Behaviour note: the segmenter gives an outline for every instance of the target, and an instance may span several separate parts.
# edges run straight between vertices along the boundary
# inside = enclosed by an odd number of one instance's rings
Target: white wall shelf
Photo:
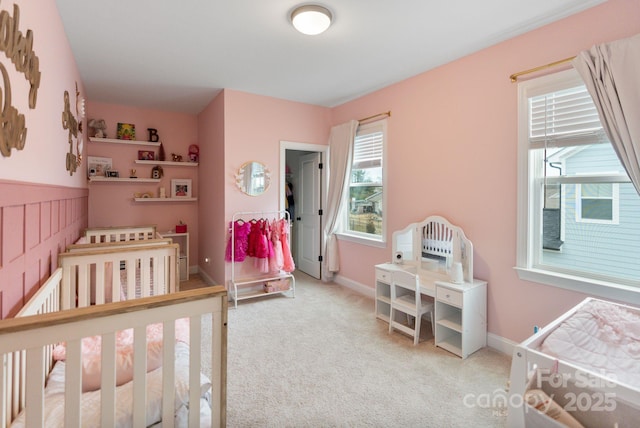
[[[161,179],[145,178],[138,178],[116,177],[92,176],[90,176],[89,179],[90,182],[126,182],[149,183],[159,183]]]
[[[197,201],[197,198],[193,197],[190,198],[135,198],[133,199],[137,202],[190,202]]]
[[[167,161],[145,160],[135,160],[135,164],[154,165],[172,166],[185,167],[197,167],[199,163],[195,162],[181,162]]]
[[[89,141],[97,143],[107,143],[124,144],[129,145],[146,146],[150,146],[159,147],[161,143],[159,142],[152,142],[136,140],[129,140],[113,139],[107,138],[89,137]]]

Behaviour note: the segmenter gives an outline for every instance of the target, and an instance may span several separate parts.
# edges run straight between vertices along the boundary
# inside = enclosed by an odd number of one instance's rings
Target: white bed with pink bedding
[[[226,321],[227,297],[223,286],[177,293],[177,245],[165,243],[114,249],[95,249],[59,254],[60,267],[28,302],[16,318],[0,321],[0,354],[4,365],[0,372],[0,426],[155,426],[225,426],[226,346]]]
[[[508,427],[530,426],[551,427],[561,426],[612,427],[637,426],[640,416],[640,309],[629,306],[592,298],[588,298],[515,348],[512,363],[510,385]]]

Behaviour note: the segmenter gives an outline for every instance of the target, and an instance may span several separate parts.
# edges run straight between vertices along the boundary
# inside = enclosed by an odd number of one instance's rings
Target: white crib
[[[147,426],[162,422],[162,426],[173,426],[174,422],[197,426],[210,423],[214,426],[225,426],[226,350],[227,295],[223,287],[215,287],[185,292],[176,292],[178,245],[165,243],[159,244],[70,252],[58,255],[60,266],[22,309],[16,318],[0,321],[0,353],[4,362],[0,375],[0,427],[25,424],[31,426],[53,426],[56,422],[54,415],[64,414],[59,426],[78,426],[85,424],[111,426],[122,423],[122,407],[130,407],[131,412],[123,417],[130,426]],[[100,356],[101,374],[101,390],[83,393],[83,337],[100,336],[102,345]],[[133,328],[133,372],[131,382],[116,387],[116,338],[119,332]],[[62,341],[66,344],[63,390],[60,407],[53,411],[47,404],[55,400],[45,393],[54,382],[59,363],[54,364],[51,349]],[[187,367],[164,363],[157,369],[148,372],[149,342],[146,336],[147,325],[161,322],[161,349],[163,361],[181,360]],[[176,319],[188,318],[189,348],[181,342],[176,343]],[[210,319],[211,327],[211,335],[201,338],[203,320]],[[203,343],[210,347],[211,358],[203,362],[200,351]],[[117,400],[126,390],[132,394],[126,406]],[[88,402],[99,402],[97,415],[87,406]],[[203,367],[210,367],[209,380],[202,376]],[[151,383],[162,386],[157,390],[147,389]],[[92,411],[97,419],[87,420]],[[188,403],[200,403],[189,408]],[[124,287],[119,283],[125,277]]]
[[[636,427],[640,418],[640,384],[637,380],[640,369],[638,358],[628,353],[629,362],[627,367],[636,367],[635,371],[627,370],[607,373],[592,364],[596,361],[608,363],[618,345],[611,347],[600,346],[600,337],[613,337],[610,322],[615,320],[604,318],[589,318],[594,304],[599,308],[610,308],[613,313],[623,311],[631,318],[635,318],[635,328],[628,331],[630,336],[636,335],[640,327],[640,309],[629,306],[592,298],[587,298],[543,328],[531,337],[515,347],[512,361],[508,404],[509,408],[507,426],[516,428],[523,427],[560,427],[566,425],[558,423],[557,418],[575,419],[584,427]],[[550,398],[538,410],[527,403],[527,391],[542,391]],[[555,338],[561,338],[561,344],[552,348],[544,343],[553,334]],[[640,339],[635,344],[627,345],[640,350]],[[584,361],[574,360],[579,355],[585,356]],[[591,358],[599,356],[598,352],[603,352],[602,358]],[[550,349],[558,351],[550,354]],[[579,339],[572,343],[574,337]]]

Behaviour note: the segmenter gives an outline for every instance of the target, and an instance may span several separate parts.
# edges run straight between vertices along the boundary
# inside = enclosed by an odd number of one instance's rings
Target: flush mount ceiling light
[[[317,5],[303,5],[294,9],[291,14],[291,20],[294,27],[301,33],[309,35],[316,35],[322,33],[330,26],[332,18],[331,12],[325,7]]]

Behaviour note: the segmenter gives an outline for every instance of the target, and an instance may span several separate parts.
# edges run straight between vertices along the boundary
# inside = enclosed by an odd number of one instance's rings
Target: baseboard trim
[[[191,268],[190,273],[198,273],[203,280],[204,280],[207,285],[214,285],[217,283],[208,275],[207,275],[205,271],[196,266],[195,272]]]
[[[371,287],[367,286],[363,284],[344,277],[340,275],[334,275],[332,281],[340,285],[353,291],[371,298],[375,300],[375,290]]]
[[[505,338],[492,333],[487,333],[487,346],[497,351],[510,356],[513,355],[513,351],[517,343]]]
[[[340,275],[335,275],[333,278],[333,282],[360,294],[364,295],[373,299],[375,299],[375,289],[364,284],[352,280]],[[517,343],[503,337],[487,332],[487,346],[506,355],[511,356]]]

